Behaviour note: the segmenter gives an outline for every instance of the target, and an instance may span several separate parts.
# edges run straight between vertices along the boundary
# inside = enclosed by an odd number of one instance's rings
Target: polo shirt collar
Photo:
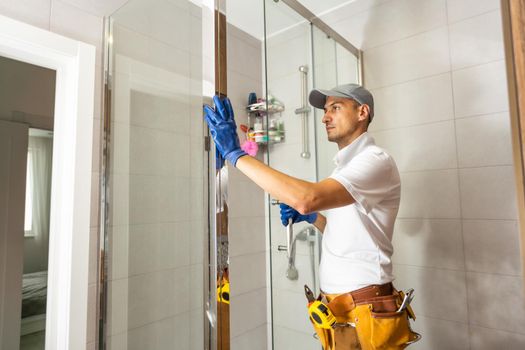
[[[362,151],[367,147],[375,144],[374,138],[370,136],[368,132],[364,132],[350,144],[338,151],[333,160],[336,166],[347,164],[350,160]]]

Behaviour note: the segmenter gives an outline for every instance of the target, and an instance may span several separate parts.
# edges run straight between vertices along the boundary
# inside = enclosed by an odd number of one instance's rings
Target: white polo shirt
[[[322,240],[322,254],[320,266],[320,287],[323,292],[331,294],[349,292],[373,284],[382,284],[393,281],[391,257],[393,253],[392,238],[395,220],[398,212],[400,200],[400,178],[397,167],[392,157],[376,145],[373,139],[366,131],[349,145],[339,151],[334,158],[336,168],[330,177],[343,185],[357,202],[343,207],[327,210],[325,214],[327,221]]]

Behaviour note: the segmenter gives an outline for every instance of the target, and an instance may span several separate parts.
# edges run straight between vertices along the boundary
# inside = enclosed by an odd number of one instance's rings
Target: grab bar
[[[307,118],[308,114],[311,110],[308,104],[308,75],[308,66],[303,65],[298,68],[301,73],[301,78],[302,82],[301,85],[302,107],[295,110],[295,114],[300,114],[302,119],[302,132],[303,150],[301,154],[301,157],[306,159],[310,158],[309,146],[308,137],[308,123]]]

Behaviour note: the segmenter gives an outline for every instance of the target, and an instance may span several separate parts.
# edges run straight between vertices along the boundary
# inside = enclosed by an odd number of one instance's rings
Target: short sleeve
[[[338,171],[334,172],[330,177],[343,185],[356,201],[356,203],[361,210],[367,214],[379,203],[388,196],[398,183],[398,179],[394,176],[393,171],[394,168],[393,161],[389,155],[382,151],[365,151],[354,157],[351,161]]]

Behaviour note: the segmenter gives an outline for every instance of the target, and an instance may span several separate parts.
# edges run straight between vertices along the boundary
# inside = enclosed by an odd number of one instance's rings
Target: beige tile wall
[[[423,339],[414,349],[522,349],[525,345],[525,333],[521,326],[525,313],[520,264],[520,258],[505,69],[499,0],[469,0],[389,0],[385,1],[358,1],[325,16],[327,22],[364,50],[364,81],[376,98],[376,117],[370,129],[378,144],[386,148],[396,159],[402,178],[402,200],[394,235],[396,285],[403,288],[415,287],[414,307],[419,317],[414,326],[423,333]]]

